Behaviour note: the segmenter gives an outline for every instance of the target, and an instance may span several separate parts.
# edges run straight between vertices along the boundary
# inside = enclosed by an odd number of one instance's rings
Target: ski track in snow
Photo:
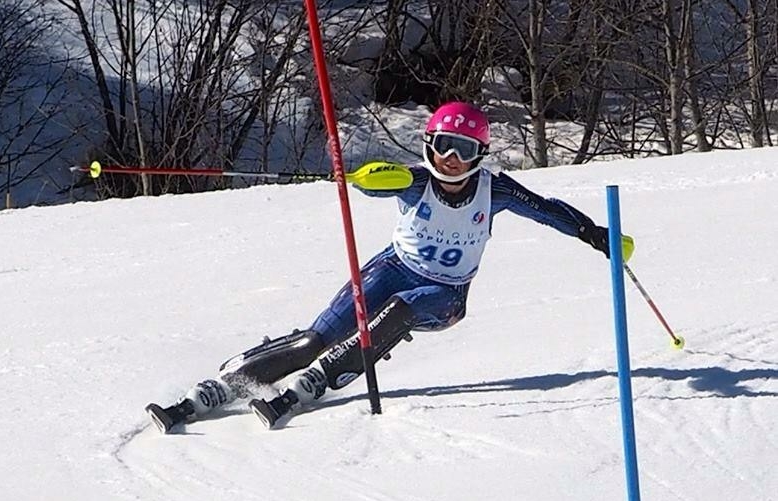
[[[430,499],[413,495],[412,489],[393,492],[377,488],[374,475],[380,475],[381,464],[438,465],[485,462],[515,462],[518,457],[533,458],[554,457],[552,450],[506,439],[504,434],[471,424],[512,420],[511,429],[535,428],[539,418],[545,428],[566,430],[558,446],[569,456],[583,458],[597,449],[600,459],[589,462],[584,473],[587,478],[609,475],[621,466],[621,442],[613,440],[613,429],[592,431],[592,415],[607,415],[611,424],[617,412],[617,374],[595,369],[565,390],[567,398],[555,398],[531,388],[505,392],[506,384],[486,384],[476,392],[430,391],[417,395],[399,391],[384,393],[385,416],[370,418],[351,397],[332,396],[315,409],[292,418],[286,430],[266,432],[252,414],[236,410],[225,420],[211,420],[187,426],[187,434],[162,437],[151,427],[131,433],[116,458],[154,489],[175,489],[183,500],[205,489],[216,498],[238,495],[245,499],[274,499],[291,493],[280,484],[275,491],[257,492],[250,486],[252,474],[275,476],[276,472],[295,472],[305,481],[350,500]],[[740,428],[763,436],[765,454],[778,445],[771,436],[773,425],[762,413],[751,410],[759,399],[778,397],[778,360],[766,359],[778,351],[773,335],[778,329],[778,320],[753,325],[733,324],[687,333],[687,344],[707,339],[706,351],[687,349],[684,362],[689,368],[667,368],[674,352],[632,362],[639,457],[655,457],[660,471],[642,469],[643,492],[652,492],[662,499],[692,500],[698,498],[673,487],[689,464],[705,464],[707,476],[742,483],[744,499],[767,499],[770,494],[758,487],[763,479],[750,477],[720,453],[737,447]],[[338,457],[316,460],[317,450],[295,449],[291,454],[282,436],[294,432],[297,420],[308,419],[304,427],[318,426],[348,440],[336,447]],[[209,462],[219,465],[226,462],[243,464],[241,471],[219,472],[208,467]],[[701,425],[677,427],[671,417],[682,411],[684,421]],[[729,411],[718,415],[704,411],[719,407],[724,399]],[[476,414],[458,426],[455,417],[460,414]],[[694,408],[682,405],[689,400],[709,402]],[[247,472],[245,479],[235,483],[236,474]],[[727,366],[715,365],[723,360]]]
[[[678,499],[695,499],[671,487],[687,466],[694,463],[706,465],[708,480],[707,487],[712,493],[716,493],[716,485],[720,483],[722,492],[733,481],[740,485],[740,499],[769,499],[774,494],[761,487],[764,479],[754,477],[750,472],[731,462],[731,456],[720,451],[733,451],[743,447],[742,438],[743,430],[763,436],[766,442],[758,446],[766,456],[775,450],[775,440],[771,438],[774,423],[769,425],[758,417],[766,414],[753,412],[754,408],[768,404],[778,411],[778,359],[773,358],[778,351],[775,335],[778,330],[778,322],[771,321],[753,325],[727,325],[714,329],[689,334],[687,341],[706,342],[706,351],[697,351],[692,347],[686,349],[688,369],[660,370],[663,375],[646,388],[640,379],[641,369],[636,369],[636,421],[641,424],[654,423],[649,429],[666,429],[670,431],[665,440],[649,440],[645,442],[648,447],[638,452],[667,458],[663,476],[648,473],[647,477],[665,487],[668,493]],[[678,426],[672,418],[683,411],[683,420],[697,426]],[[682,406],[682,402],[701,399],[702,405]],[[686,388],[677,386],[673,381],[684,381]],[[641,405],[646,400],[650,400],[648,405]],[[762,358],[750,358],[754,354]],[[715,412],[723,408],[725,412]]]

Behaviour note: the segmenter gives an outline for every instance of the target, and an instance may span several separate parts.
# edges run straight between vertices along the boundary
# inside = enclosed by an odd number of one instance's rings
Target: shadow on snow
[[[688,381],[687,385],[695,391],[707,393],[701,396],[661,397],[670,399],[686,398],[778,397],[778,392],[753,390],[747,386],[748,381],[778,379],[778,369],[766,368],[731,370],[718,367],[707,367],[687,369],[672,369],[652,367],[632,369],[632,379],[645,378],[656,378],[672,381]],[[381,398],[402,398],[412,396],[435,396],[465,393],[480,393],[510,391],[529,391],[536,390],[545,391],[564,388],[578,383],[606,378],[618,378],[616,371],[597,370],[599,371],[586,371],[569,374],[560,373],[445,386],[438,386],[382,391]],[[364,394],[324,401],[317,407],[326,407],[343,404],[351,401],[366,398]],[[645,398],[658,398],[655,396],[645,397],[637,396],[636,399]]]

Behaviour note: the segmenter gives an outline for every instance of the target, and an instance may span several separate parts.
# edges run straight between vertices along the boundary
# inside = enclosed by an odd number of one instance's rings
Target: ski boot
[[[292,380],[288,387],[277,396],[269,401],[261,399],[252,399],[249,403],[249,407],[268,429],[274,429],[282,417],[288,414],[293,410],[320,398],[324,395],[327,387],[327,379],[321,366],[317,360],[306,369],[292,376]]]
[[[178,403],[166,408],[164,408],[155,403],[151,403],[146,406],[145,410],[151,419],[154,425],[158,428],[161,433],[166,434],[170,432],[173,428],[188,421],[193,420],[195,412],[193,401],[185,398]]]
[[[214,409],[225,405],[235,400],[236,394],[229,386],[219,379],[209,379],[199,383],[189,390],[181,400],[172,406],[164,408],[154,403],[148,404],[145,409],[152,421],[157,427],[161,433],[166,434],[179,425],[192,422],[204,416]]]
[[[249,407],[254,413],[268,429],[273,429],[280,418],[284,416],[290,412],[295,404],[299,403],[299,398],[292,390],[286,390],[284,393],[269,401],[261,399],[253,399],[248,403]]]

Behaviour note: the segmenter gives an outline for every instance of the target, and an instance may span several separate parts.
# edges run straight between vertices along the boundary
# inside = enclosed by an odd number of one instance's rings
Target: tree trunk
[[[134,8],[135,4],[135,0],[128,0],[127,7],[125,32],[126,48],[130,75],[129,79],[133,117],[134,129],[138,150],[140,164],[144,167],[148,165],[145,152],[143,133],[140,110],[140,99],[137,82],[137,50],[135,34],[136,29]],[[149,180],[147,174],[141,174],[142,192],[144,196],[149,196],[151,192]]]
[[[580,164],[586,161],[591,142],[599,117],[600,106],[603,94],[602,86],[603,78],[603,68],[598,68],[595,78],[594,84],[595,88],[589,96],[586,110],[583,136],[575,157],[572,164]]]
[[[665,52],[667,64],[668,76],[667,88],[669,100],[669,131],[670,153],[675,155],[683,153],[683,84],[684,80],[679,59],[679,37],[676,32],[675,21],[675,0],[663,0],[662,4],[663,12],[663,20],[665,35]]]
[[[685,14],[683,21],[685,35],[681,41],[681,48],[683,55],[683,63],[685,79],[685,86],[689,100],[689,107],[693,122],[692,126],[696,140],[698,151],[704,152],[711,151],[712,147],[707,138],[706,131],[707,120],[701,111],[697,80],[695,73],[696,69],[696,63],[694,55],[695,45],[693,14],[692,4],[691,0],[684,0],[685,4],[684,10]]]
[[[548,151],[545,123],[545,98],[543,90],[544,82],[544,73],[541,59],[542,37],[545,9],[545,0],[529,0],[529,16],[528,45],[527,49],[529,64],[531,99],[531,107],[530,111],[534,145],[533,152],[533,159],[536,167],[548,167]]]
[[[758,42],[759,33],[758,28],[757,9],[756,0],[748,0],[747,30],[747,49],[748,73],[751,108],[751,127],[752,147],[764,147],[765,113],[764,91],[762,81],[762,72]]]
[[[102,101],[102,106],[103,116],[111,143],[112,148],[117,152],[123,151],[125,145],[117,126],[117,118],[110,95],[110,91],[108,88],[107,81],[100,62],[100,58],[96,43],[90,31],[89,25],[80,0],[73,0],[72,5],[64,0],[56,0],[62,5],[74,13],[79,23],[80,30],[85,42],[95,76],[98,92]]]

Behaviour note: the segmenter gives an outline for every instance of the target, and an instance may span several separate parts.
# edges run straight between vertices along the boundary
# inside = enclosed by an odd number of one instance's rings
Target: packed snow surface
[[[215,375],[221,361],[258,343],[264,335],[276,337],[307,326],[348,277],[336,186],[322,182],[295,186],[269,186],[196,195],[140,198],[0,212],[0,477],[3,500],[318,500],[613,500],[626,498],[609,261],[577,239],[507,213],[497,216],[482,268],[471,289],[467,319],[443,333],[417,333],[412,343],[402,343],[378,369],[384,414],[370,415],[363,378],[328,396],[315,409],[294,416],[282,430],[266,431],[241,400],[213,419],[189,425],[179,434],[161,436],[142,411],[150,400],[168,405],[196,381]],[[676,332],[687,340],[683,352],[672,349],[669,337],[631,282],[626,283],[635,421],[641,492],[646,500],[778,500],[778,221],[778,149],[759,149],[517,172],[510,174],[535,192],[567,201],[606,226],[606,185],[619,184],[623,230],[635,237],[636,251],[630,265]],[[350,189],[361,263],[387,245],[395,217],[395,201],[368,198]]]

